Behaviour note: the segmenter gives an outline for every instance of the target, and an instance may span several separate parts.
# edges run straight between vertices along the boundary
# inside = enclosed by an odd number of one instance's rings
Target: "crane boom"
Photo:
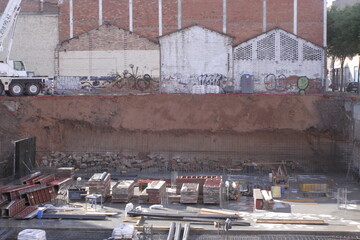
[[[20,11],[20,5],[22,1],[23,0],[9,0],[9,1],[0,19],[0,51],[3,51],[3,46],[5,38],[6,38],[10,31],[12,31],[11,35],[13,35],[13,32],[15,28],[16,21]]]

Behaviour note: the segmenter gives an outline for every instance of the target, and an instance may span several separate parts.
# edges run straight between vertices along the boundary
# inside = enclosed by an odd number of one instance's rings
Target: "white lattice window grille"
[[[299,57],[298,46],[298,42],[297,40],[292,38],[284,33],[280,33],[280,60],[283,61],[297,61]]]
[[[235,50],[234,57],[235,60],[244,60],[251,61],[252,59],[252,44],[242,47],[239,47]]]
[[[268,36],[258,41],[257,42],[257,59],[260,60],[275,60],[275,33],[273,33]]]
[[[316,49],[312,47],[311,47],[304,43],[303,46],[303,60],[306,61],[321,61],[322,59],[322,49]]]

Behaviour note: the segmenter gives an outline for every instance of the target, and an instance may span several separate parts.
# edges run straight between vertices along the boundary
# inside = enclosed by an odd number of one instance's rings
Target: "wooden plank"
[[[305,202],[295,202],[283,201],[281,202],[286,203],[292,205],[316,205],[319,203],[315,203],[307,202],[309,203]]]
[[[137,226],[141,226],[143,224],[144,220],[144,219],[141,215],[140,219],[138,219],[135,225]]]
[[[227,211],[218,210],[203,208],[202,207],[198,213],[201,214],[215,214],[230,215],[234,215],[238,214],[237,212]]]
[[[98,215],[113,216],[119,214],[115,212],[85,212],[85,215]]]
[[[170,226],[152,226],[151,229],[153,230],[164,231],[168,231],[170,228]],[[191,230],[202,230],[205,228],[201,227],[190,227]],[[141,226],[135,226],[135,229],[140,230],[141,230],[145,227]]]
[[[139,217],[135,217],[127,218],[121,221],[125,222],[128,222],[141,219],[140,215]]]
[[[323,221],[325,220],[314,220],[296,219],[258,219],[257,218],[256,223],[263,223],[280,224],[297,224],[314,225],[325,225],[327,224]]]
[[[313,199],[285,199],[281,201],[292,202],[310,202],[314,203],[317,201]]]

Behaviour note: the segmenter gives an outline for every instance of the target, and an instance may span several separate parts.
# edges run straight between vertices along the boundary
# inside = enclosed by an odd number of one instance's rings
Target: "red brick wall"
[[[167,34],[167,33],[176,31],[178,28],[178,4],[177,0],[166,0],[162,2],[163,18],[163,34]]]
[[[276,27],[279,27],[289,32],[293,32],[293,27],[294,7],[293,0],[283,1],[285,0],[270,0],[272,1],[267,1],[267,25],[266,29],[267,31],[272,29]],[[301,2],[301,0],[300,1],[297,2]]]
[[[262,33],[263,17],[263,0],[227,0],[227,33],[235,37],[234,44],[242,42],[258,35]],[[182,27],[186,27],[193,24],[198,24],[221,32],[223,28],[223,0],[182,0]],[[298,35],[306,39],[319,45],[323,43],[323,0],[298,0]],[[145,36],[153,40],[157,39],[159,33],[158,18],[158,0],[133,0],[133,26],[134,32]],[[267,24],[266,29],[268,30],[279,27],[290,32],[293,32],[293,13],[294,11],[293,0],[267,0],[267,6],[266,15]],[[98,0],[74,0],[74,37],[97,27],[98,27]],[[125,29],[129,29],[129,0],[103,0],[103,20],[119,26]],[[177,30],[178,12],[178,0],[162,0],[163,16],[163,35]],[[69,0],[63,0],[63,4],[60,4],[60,11],[59,15],[60,21],[60,42],[69,38]],[[25,3],[34,8],[38,7],[39,0],[24,0]]]
[[[139,33],[137,34],[143,35],[151,39],[156,40],[159,35],[158,18],[159,11],[158,10],[158,1],[156,0],[133,0],[133,26],[134,32]]]
[[[211,29],[222,32],[223,20],[223,11],[222,0],[182,0],[182,28],[195,24],[198,24]]]
[[[70,35],[70,29],[69,10],[69,5],[68,3],[66,4],[60,4],[59,7],[59,38],[60,42],[69,39]]]
[[[103,21],[106,22],[116,25],[124,29],[130,30],[129,29],[129,0],[103,0]]]
[[[298,0],[298,35],[318,45],[323,46],[323,0]]]
[[[158,44],[136,34],[127,31],[117,27],[117,26],[105,24],[84,34],[83,34],[78,37],[62,43],[59,48],[59,51],[79,51],[98,50],[102,51],[107,50],[111,51],[112,50],[158,50],[159,48]]]
[[[38,12],[42,11],[48,13],[57,13],[58,11],[58,0],[45,0],[41,8],[41,5],[40,0],[23,0],[21,4],[21,12]],[[0,11],[2,12],[5,8],[9,0],[0,0]]]
[[[73,10],[74,14],[73,18],[74,20],[74,36],[78,36],[82,33],[87,32],[93,29],[98,26],[99,16],[98,0],[83,0],[79,1],[75,0],[73,2]]]
[[[263,7],[262,0],[251,0],[253,1],[245,0],[228,0],[227,7],[227,33],[235,37],[234,43],[237,44],[249,39],[258,35],[262,32],[263,10],[262,12]]]

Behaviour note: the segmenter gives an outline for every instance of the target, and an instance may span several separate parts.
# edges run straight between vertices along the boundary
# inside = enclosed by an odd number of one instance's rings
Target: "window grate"
[[[246,60],[251,61],[252,59],[252,44],[242,47],[240,47],[235,50],[234,57],[235,60]]]
[[[257,42],[257,59],[260,60],[275,60],[275,33],[273,33],[268,36],[262,39]]]
[[[280,33],[280,60],[283,61],[297,61],[299,57],[298,49],[298,45],[299,45],[297,40],[292,38],[284,33]]]
[[[311,47],[304,43],[303,46],[303,61],[318,61],[322,60],[322,49],[316,49]]]

